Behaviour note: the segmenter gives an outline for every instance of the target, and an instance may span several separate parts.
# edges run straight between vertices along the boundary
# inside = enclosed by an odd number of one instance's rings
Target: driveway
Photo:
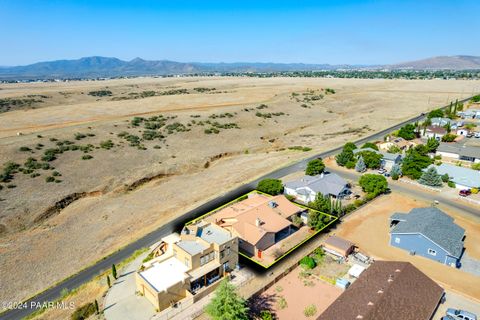
[[[136,295],[135,276],[135,271],[141,266],[143,259],[148,255],[148,251],[138,257],[124,268],[123,268],[119,277],[113,284],[107,294],[105,300],[104,315],[106,320],[147,320],[154,316],[156,312],[152,304],[144,297]]]
[[[475,275],[480,277],[480,261],[476,259],[471,258],[468,254],[469,253],[465,252],[462,257],[461,260],[461,267],[460,269],[464,271]]]
[[[456,293],[451,292],[446,290],[446,301],[442,304],[439,307],[432,320],[440,320],[446,313],[446,308],[451,308],[460,309],[472,312],[478,316],[480,316],[480,301],[476,301],[465,297]]]

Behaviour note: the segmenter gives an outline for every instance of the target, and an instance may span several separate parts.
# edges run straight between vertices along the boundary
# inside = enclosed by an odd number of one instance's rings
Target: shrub
[[[93,156],[86,154],[88,155],[83,155],[82,158],[82,160],[89,160],[93,158]]]
[[[453,188],[457,187],[456,186],[456,184],[452,181],[448,181],[447,183],[448,187]]]
[[[269,310],[263,310],[262,312],[261,310],[260,316],[261,320],[273,320],[274,318],[272,314]]]
[[[301,259],[300,263],[304,268],[308,269],[312,269],[316,267],[316,263],[314,259],[309,256],[305,256],[305,257]]]
[[[56,179],[52,176],[47,176],[49,177],[46,177],[45,181],[48,183],[56,181],[54,180]]]
[[[377,145],[371,142],[366,142],[366,143],[362,145],[361,149],[370,148],[378,151],[379,150]]]
[[[472,169],[475,170],[480,170],[480,163],[473,163],[471,166]]]
[[[96,312],[95,304],[93,303],[88,303],[76,309],[72,315],[71,314],[71,319],[74,320],[83,320],[88,318]]]
[[[443,141],[441,142],[453,142],[457,137],[457,135],[449,133],[443,136],[441,140]]]
[[[113,147],[114,147],[114,143],[110,140],[108,140],[100,142],[100,146],[101,148],[109,150],[110,149]]]
[[[315,315],[317,311],[317,309],[315,305],[311,304],[305,308],[303,312],[306,317],[311,317]]]
[[[282,181],[277,179],[271,179],[267,178],[259,182],[257,186],[257,190],[272,195],[277,195],[282,193],[284,188],[283,187]]]
[[[60,172],[56,171],[53,171],[52,174],[52,176],[61,176]]]
[[[23,146],[18,149],[22,152],[28,152],[32,150],[29,148],[29,147]]]
[[[419,179],[418,182],[424,185],[435,187],[439,187],[443,185],[442,181],[444,177],[441,177],[437,172],[436,168],[433,166],[426,170]],[[447,176],[447,182],[448,180],[448,174]]]

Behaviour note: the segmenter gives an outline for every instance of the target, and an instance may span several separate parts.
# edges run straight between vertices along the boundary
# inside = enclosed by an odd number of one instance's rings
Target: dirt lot
[[[0,114],[0,166],[12,160],[23,167],[29,156],[56,169],[38,169],[15,173],[11,182],[1,183],[0,198],[0,273],[9,275],[0,292],[0,301],[21,300],[64,278],[187,210],[231,188],[284,164],[330,148],[397,123],[413,115],[464,96],[478,86],[478,81],[427,81],[274,78],[209,78],[147,78],[59,83],[0,84],[0,98],[20,98],[29,95],[44,95],[43,101],[28,107]],[[134,116],[150,117],[161,115],[165,121],[156,133],[163,135],[149,140],[144,137],[148,130],[144,121],[137,127],[131,122]],[[56,160],[41,161],[47,149],[71,148],[65,141],[73,142],[76,149],[55,154]],[[123,131],[140,139],[139,145],[130,146],[131,142],[120,136]],[[111,96],[91,96],[90,91],[111,90]],[[293,145],[313,148],[307,152],[289,150]],[[324,88],[335,88],[336,94],[325,95]],[[155,91],[154,96],[141,96],[146,91]],[[204,132],[215,127],[219,134]],[[78,140],[74,139],[76,133],[86,136]],[[210,88],[206,92],[194,88]]]
[[[336,234],[353,242],[363,251],[377,259],[384,260],[390,260],[409,261],[445,288],[480,300],[480,278],[473,275],[424,258],[419,256],[411,256],[406,251],[389,246],[389,225],[388,218],[394,212],[406,212],[415,207],[429,206],[430,204],[415,200],[399,194],[391,194],[377,199],[346,219],[336,230]],[[480,249],[478,245],[480,238],[480,226],[479,221],[475,221],[471,218],[467,219],[460,213],[442,209],[453,217],[456,223],[466,230],[465,248],[469,256],[476,259],[480,259]]]
[[[302,267],[298,267],[262,294],[257,303],[262,306],[263,310],[267,309],[274,313],[278,319],[311,319],[312,317],[306,317],[304,311],[307,306],[315,305],[316,311],[313,317],[319,316],[328,306],[340,296],[343,290],[333,285],[311,277],[306,283],[304,279],[300,274],[302,273]]]

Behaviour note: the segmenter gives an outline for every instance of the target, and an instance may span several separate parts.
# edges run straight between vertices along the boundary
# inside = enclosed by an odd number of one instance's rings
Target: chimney
[[[320,174],[320,178],[324,178],[324,173],[323,172]]]
[[[389,275],[388,280],[388,282],[393,282],[394,278],[393,280],[393,275]]]
[[[260,218],[257,217],[255,223],[257,227],[260,227],[262,220],[261,222]]]

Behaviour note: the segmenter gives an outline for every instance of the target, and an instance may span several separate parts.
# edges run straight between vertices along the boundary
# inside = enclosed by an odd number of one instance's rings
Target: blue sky
[[[343,1],[281,1],[227,1],[184,1],[180,0],[160,1],[114,1],[0,0],[0,65],[22,65],[40,61],[60,59],[71,59],[95,55],[116,57],[127,60],[139,57],[146,59],[165,59],[188,62],[196,61],[207,62],[291,62],[345,64],[376,64],[393,63],[440,55],[480,55],[480,1],[408,0],[386,1],[347,0]]]

